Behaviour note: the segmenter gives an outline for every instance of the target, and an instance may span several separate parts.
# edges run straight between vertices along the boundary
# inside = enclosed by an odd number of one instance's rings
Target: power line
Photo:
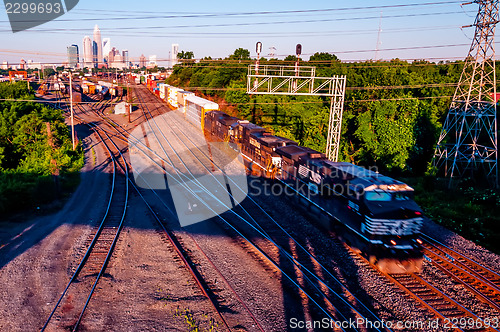
[[[316,9],[296,10],[274,11],[246,12],[212,13],[181,12],[169,12],[169,17],[173,14],[186,15],[188,16],[176,16],[182,18],[194,15],[207,16],[218,16],[263,15],[290,14],[298,14],[314,12],[322,12],[343,11],[364,10],[377,9],[375,10],[408,7],[417,7],[452,4],[461,4],[463,1],[442,1],[440,2],[414,3],[410,4],[383,5],[375,6],[353,7],[336,8]],[[133,11],[137,14],[161,14],[157,12],[149,12]],[[81,11],[86,11],[95,14],[95,9],[77,9],[76,12]],[[130,13],[130,11],[113,10],[113,12],[120,13]]]
[[[120,31],[141,29],[145,31],[165,29],[177,29],[196,28],[219,27],[252,26],[289,24],[322,23],[340,21],[364,20],[379,19],[379,16],[366,16],[362,17],[346,17],[322,19],[306,20],[269,21],[261,22],[251,22],[229,23],[206,24],[184,25],[170,25],[139,27],[123,27],[116,29]],[[390,15],[384,16],[384,19],[395,18],[402,18],[428,16],[453,15],[463,13],[460,11],[456,11],[452,12],[419,13],[406,14]],[[26,31],[35,32],[49,32],[53,33],[59,31],[67,32],[72,31],[88,31],[88,28],[53,28],[51,29],[31,29]],[[91,19],[80,19],[76,20],[70,19],[69,20],[59,19],[55,22],[93,21],[98,21],[102,20],[107,21],[123,21],[123,18],[109,18],[97,19],[93,18]],[[158,19],[162,17],[148,17],[148,19]],[[5,29],[4,33],[11,30]]]
[[[416,100],[439,99],[450,98],[454,97],[450,95],[448,96],[437,96],[415,97],[405,97],[391,98],[371,99],[349,100],[343,101],[346,103],[371,102],[384,101],[397,101]],[[236,105],[272,105],[291,104],[289,103],[298,104],[323,104],[326,102],[320,101],[300,101],[294,100],[286,103],[280,102],[263,102],[235,103],[229,103],[227,102],[219,104],[231,106]],[[28,102],[48,104],[54,104],[61,103],[61,101],[54,101],[35,99],[36,100],[24,99],[15,99],[3,98],[5,99],[0,99],[0,101],[21,102]],[[85,102],[73,102],[73,104],[90,104],[95,103],[95,101]],[[160,99],[157,103],[153,102],[143,103],[149,105],[156,105],[161,102]],[[118,104],[118,102],[114,103],[110,103],[111,105]]]

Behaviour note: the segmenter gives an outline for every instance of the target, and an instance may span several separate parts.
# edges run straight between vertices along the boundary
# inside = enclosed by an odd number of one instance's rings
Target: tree
[[[250,51],[246,49],[240,48],[239,48],[235,50],[233,54],[229,56],[229,59],[236,60],[251,60],[250,55]]]
[[[56,73],[54,69],[52,68],[44,68],[43,70],[43,74],[46,79],[48,77],[55,74]]]
[[[330,67],[334,62],[338,62],[339,61],[337,57],[333,54],[332,54],[325,52],[316,52],[315,54],[310,57],[309,61],[314,63],[312,65],[319,67]]]
[[[178,53],[177,56],[178,59],[184,59],[188,60],[190,59],[194,59],[194,53],[191,51],[182,51]]]

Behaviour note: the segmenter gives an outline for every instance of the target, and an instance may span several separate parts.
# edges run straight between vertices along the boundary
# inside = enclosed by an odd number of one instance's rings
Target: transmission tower
[[[464,67],[437,144],[433,161],[434,166],[443,171],[445,176],[450,178],[450,187],[454,178],[460,178],[466,175],[473,176],[482,171],[494,185],[498,186],[498,148],[496,111],[496,88],[494,35],[499,16],[499,0],[475,0],[479,7],[475,22],[475,33]]]

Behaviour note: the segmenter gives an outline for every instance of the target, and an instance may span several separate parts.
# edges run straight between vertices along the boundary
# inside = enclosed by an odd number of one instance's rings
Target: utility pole
[[[74,151],[76,147],[75,145],[75,141],[74,122],[73,103],[72,83],[72,73],[70,70],[70,84],[69,82],[70,88],[70,103],[71,121],[72,140],[72,145]]]
[[[377,40],[375,55],[375,61],[379,60],[378,59],[378,55],[380,43],[380,38],[382,30],[382,25],[381,27],[382,21],[382,10],[380,13],[379,26]]]
[[[457,87],[453,98],[436,147],[433,161],[433,165],[446,176],[450,178],[449,186],[451,187],[453,179],[468,176],[476,177],[482,172],[494,186],[498,186],[498,165],[497,102],[496,88],[494,34],[496,25],[499,21],[499,0],[475,0],[479,7],[475,22],[475,34]]]
[[[127,97],[128,103],[127,107],[128,119],[128,123],[131,123],[131,105],[130,88],[129,84],[130,82],[130,72],[127,76]]]

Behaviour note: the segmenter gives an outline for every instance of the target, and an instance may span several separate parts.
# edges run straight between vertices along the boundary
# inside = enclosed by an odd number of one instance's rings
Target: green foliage
[[[35,205],[47,202],[57,197],[60,184],[66,189],[65,179],[73,182],[72,173],[78,172],[84,163],[82,147],[78,147],[77,151],[72,150],[71,139],[61,111],[49,108],[39,103],[18,101],[2,101],[0,105],[0,212],[10,212],[28,208]],[[33,99],[24,82],[14,83],[0,83],[0,99]],[[50,128],[52,145],[50,144],[48,135],[47,124]],[[58,174],[58,182],[53,181]]]
[[[182,51],[178,53],[177,56],[178,59],[194,59],[194,52],[190,51]]]
[[[233,54],[229,56],[229,59],[236,60],[250,60],[250,51],[246,49],[240,48],[239,48],[235,50]]]
[[[381,170],[394,174],[421,175],[427,173],[437,139],[452,96],[462,70],[463,62],[443,63],[431,63],[424,61],[407,62],[396,59],[389,61],[341,63],[335,55],[323,52],[312,55],[309,63],[301,60],[301,65],[316,67],[316,77],[331,77],[335,75],[347,75],[347,82],[339,159],[366,166],[377,165]],[[186,88],[201,88],[202,94],[227,102],[231,107],[227,112],[267,127],[276,134],[295,140],[304,145],[322,151],[326,148],[330,102],[329,98],[266,95],[250,96],[246,94],[246,75],[250,57],[248,51],[240,48],[223,61],[204,61],[177,66],[168,80],[169,84]],[[261,58],[261,65],[292,65],[296,58],[292,55],[283,60]],[[392,87],[387,90],[380,87]]]
[[[497,212],[500,207],[500,196],[498,192],[490,189],[480,189],[467,186],[460,186],[455,189],[450,189],[443,183],[437,183],[433,177],[424,177],[422,178],[409,178],[404,180],[415,188],[415,195],[416,201],[424,210],[427,216],[436,222],[497,253],[500,253],[500,234],[499,230],[500,216]]]

